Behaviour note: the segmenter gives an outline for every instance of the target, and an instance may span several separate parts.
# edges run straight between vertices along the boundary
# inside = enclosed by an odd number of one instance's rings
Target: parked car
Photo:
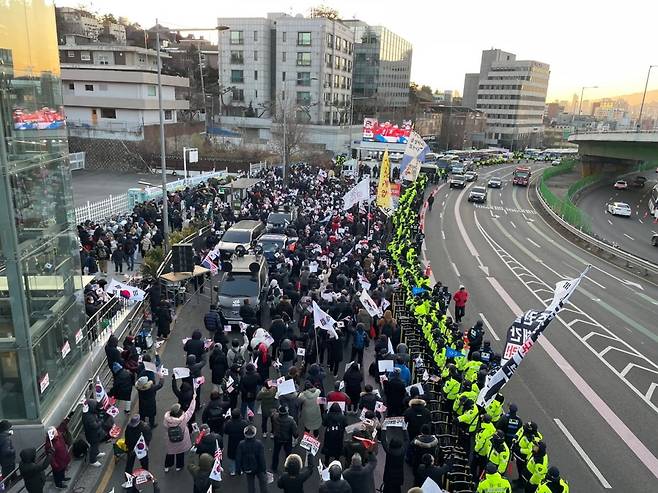
[[[653,234],[651,240],[651,244],[654,246],[658,247],[658,234]]]
[[[607,212],[613,215],[621,216],[626,217],[630,217],[632,213],[630,206],[627,203],[620,202],[607,203]]]
[[[469,191],[468,201],[471,202],[485,203],[487,196],[487,188],[480,186],[475,186]]]
[[[466,180],[464,175],[458,174],[457,175],[453,175],[450,179],[449,186],[451,188],[464,188],[466,183]]]
[[[557,159],[556,159],[551,162],[551,166],[559,166],[561,164],[561,160]]]
[[[623,180],[618,180],[613,184],[614,189],[619,190],[624,190],[628,188],[628,184],[627,181]]]
[[[478,175],[476,172],[472,171],[469,171],[464,174],[465,179],[469,182],[473,182],[477,180],[478,179]]]
[[[637,176],[633,179],[632,186],[636,188],[642,188],[644,187],[647,180],[647,178],[643,176],[639,175],[641,176]]]
[[[487,185],[488,188],[502,188],[502,182],[501,178],[495,177],[493,177],[488,180]]]

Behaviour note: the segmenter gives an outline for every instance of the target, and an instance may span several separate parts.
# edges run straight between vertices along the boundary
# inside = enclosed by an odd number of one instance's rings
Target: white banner
[[[424,161],[425,155],[430,149],[418,133],[411,131],[400,166],[400,176],[402,180],[415,181],[420,171],[420,166]]]
[[[106,292],[109,294],[116,294],[116,295],[132,301],[143,301],[145,296],[145,291],[133,286],[113,280],[106,286]]]
[[[382,318],[383,314],[380,308],[375,303],[369,295],[365,289],[363,289],[359,298],[361,303],[371,316],[378,316]]]
[[[365,178],[356,185],[344,195],[343,199],[344,203],[343,209],[346,210],[350,209],[355,204],[364,201],[370,201],[370,195],[369,178]]]
[[[320,328],[320,329],[328,331],[333,337],[337,337],[337,335],[334,327],[337,323],[333,318],[321,309],[317,303],[314,300],[312,304],[313,309],[314,327]]]

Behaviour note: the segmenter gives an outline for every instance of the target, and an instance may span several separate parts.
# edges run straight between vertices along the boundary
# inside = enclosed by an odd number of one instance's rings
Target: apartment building
[[[480,74],[466,74],[463,101],[467,104],[475,100],[475,108],[482,111],[487,115],[486,144],[514,149],[536,146],[541,141],[543,128],[543,117],[550,71],[548,64],[530,60],[517,60],[515,54],[496,49],[482,51]],[[477,75],[478,86],[473,83]]]
[[[314,124],[341,125],[349,123],[352,86],[354,36],[351,30],[341,22],[323,18],[306,18],[300,15],[292,16],[282,13],[268,13],[266,18],[219,18],[217,23],[231,28],[220,34],[220,86],[233,88],[223,99],[224,114],[238,116],[243,115],[250,108],[259,116],[273,117],[281,115],[281,110],[286,109],[286,115],[295,114],[302,122]]]

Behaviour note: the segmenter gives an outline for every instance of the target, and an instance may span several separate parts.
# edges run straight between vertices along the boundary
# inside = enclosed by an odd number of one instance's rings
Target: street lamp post
[[[162,206],[163,234],[163,241],[164,253],[166,254],[169,246],[168,237],[169,230],[168,211],[167,179],[166,176],[166,156],[165,143],[164,120],[164,113],[162,99],[161,65],[160,42],[160,36],[158,20],[156,18],[156,39],[157,61],[157,76],[158,98],[159,122],[160,144],[161,175],[162,181],[162,195],[163,199]]]
[[[641,130],[641,125],[643,109],[645,101],[648,86],[650,75],[652,68],[657,67],[658,67],[658,65],[650,65],[648,71],[642,100],[636,128],[638,132]]]

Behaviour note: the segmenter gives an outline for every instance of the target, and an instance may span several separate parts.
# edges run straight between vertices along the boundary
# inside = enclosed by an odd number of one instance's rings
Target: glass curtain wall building
[[[0,419],[37,421],[56,400],[58,391],[81,361],[86,342],[79,331],[85,322],[84,307],[81,295],[82,281],[78,243],[75,227],[65,123],[62,102],[58,50],[53,2],[46,0],[0,0],[0,177]]]

